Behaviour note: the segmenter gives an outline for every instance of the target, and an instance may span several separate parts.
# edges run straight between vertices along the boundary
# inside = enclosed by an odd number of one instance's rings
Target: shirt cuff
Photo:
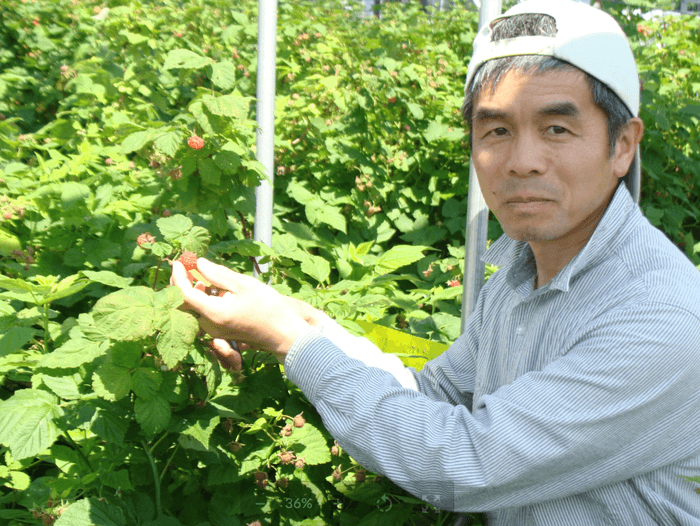
[[[297,337],[286,355],[284,363],[284,373],[287,378],[301,389],[312,404],[316,404],[316,388],[319,383],[318,379],[322,378],[325,372],[337,360],[347,355],[329,339],[321,334],[319,330],[313,328]]]

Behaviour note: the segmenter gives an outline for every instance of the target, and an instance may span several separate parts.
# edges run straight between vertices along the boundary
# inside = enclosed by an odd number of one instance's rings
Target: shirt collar
[[[568,291],[573,277],[585,269],[598,263],[608,257],[610,253],[617,249],[621,241],[634,226],[636,216],[641,217],[641,212],[633,200],[625,184],[620,183],[606,211],[586,245],[544,288]],[[527,242],[513,240],[504,233],[486,252],[480,260],[498,266],[511,265],[506,279],[513,289],[517,289],[525,280],[532,279],[536,272],[535,256]]]

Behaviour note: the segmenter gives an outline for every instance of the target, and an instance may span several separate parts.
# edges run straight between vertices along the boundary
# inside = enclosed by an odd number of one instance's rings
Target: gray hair
[[[613,156],[618,138],[632,117],[632,113],[617,95],[599,80],[569,63],[552,57],[533,55],[521,55],[492,59],[482,65],[477,71],[468,87],[465,99],[460,112],[471,130],[474,104],[485,85],[490,85],[491,93],[493,93],[500,81],[507,72],[514,69],[521,72],[532,71],[535,75],[555,70],[571,70],[583,73],[590,87],[595,104],[606,114],[609,146],[609,157]],[[554,17],[543,14],[521,14],[499,21],[493,28],[492,41],[521,36],[554,36],[557,30]],[[632,171],[634,163],[629,167]]]

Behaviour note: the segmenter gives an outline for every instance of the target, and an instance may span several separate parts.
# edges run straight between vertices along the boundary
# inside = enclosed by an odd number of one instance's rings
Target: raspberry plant
[[[326,311],[357,335],[376,323],[369,335],[417,369],[433,352],[413,349],[390,326],[445,343],[458,337],[466,212],[468,144],[459,115],[466,64],[476,27],[476,12],[461,9],[427,15],[416,6],[384,3],[382,19],[364,19],[332,2],[280,2],[277,59],[276,216],[272,249],[251,241],[255,187],[265,174],[253,156],[257,2],[212,0],[150,4],[136,0],[74,1],[30,0],[0,3],[0,524],[194,526],[248,524],[450,524],[455,515],[434,509],[353,461],[325,430],[318,415],[273,359],[253,350],[243,351],[231,370],[223,369],[210,353],[212,343],[189,314],[178,310],[182,295],[168,286],[169,264],[184,253],[205,256],[241,272],[252,272],[254,258],[271,264],[263,280]],[[642,210],[698,264],[698,92],[698,19],[686,17],[654,23],[620,16],[636,51],[644,83],[642,116],[650,139],[643,144]],[[492,220],[488,238],[495,239],[502,231]]]

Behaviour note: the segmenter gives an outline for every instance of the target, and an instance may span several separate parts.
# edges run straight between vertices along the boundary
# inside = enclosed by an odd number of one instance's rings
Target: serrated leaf
[[[301,262],[301,268],[302,272],[313,278],[320,283],[323,283],[327,281],[330,275],[330,265],[328,261],[319,256],[305,254]]]
[[[0,339],[0,357],[10,354],[20,349],[31,340],[34,335],[38,333],[38,331],[30,327],[10,327]]]
[[[319,199],[315,200],[307,204],[305,208],[306,216],[313,225],[317,226],[321,223],[325,223],[342,232],[347,234],[347,223],[345,217],[337,207],[330,206]]]
[[[209,111],[214,115],[237,118],[243,118],[247,116],[249,103],[250,99],[246,97],[231,94],[222,96],[206,95],[202,97],[202,101]]]
[[[54,524],[56,526],[126,526],[127,522],[120,508],[97,499],[85,499],[70,504]]]
[[[224,60],[213,64],[212,67],[212,75],[211,80],[213,84],[223,90],[228,90],[234,87],[236,78],[235,73],[236,67],[232,62]]]
[[[392,272],[406,265],[416,262],[424,257],[422,251],[431,247],[421,246],[398,245],[392,248],[379,257],[375,266],[375,272],[380,275]]]
[[[64,400],[75,400],[81,397],[79,389],[80,382],[74,375],[56,376],[40,374],[42,375],[34,375],[40,377],[42,383],[48,387],[51,391]]]
[[[216,165],[212,159],[207,158],[198,160],[198,170],[203,182],[211,186],[216,187],[219,185],[221,177],[221,169]]]
[[[424,117],[424,113],[420,105],[410,102],[407,105],[407,106],[413,117],[417,119],[421,119]]]
[[[99,396],[107,400],[115,401],[125,397],[132,390],[132,383],[131,376],[126,368],[109,363],[105,363],[98,367],[93,374],[92,381],[94,392]]]
[[[121,153],[126,154],[131,153],[140,149],[151,140],[154,130],[150,129],[146,130],[135,132],[126,137],[121,145]]]
[[[199,328],[197,320],[190,314],[174,309],[167,312],[167,316],[161,313],[161,323],[159,326],[160,334],[157,341],[157,349],[166,366],[171,369],[175,367],[180,361],[186,357],[191,348]]]
[[[126,278],[110,271],[98,271],[82,270],[81,273],[91,281],[122,289],[130,286],[133,281],[133,278]]]
[[[175,239],[184,235],[192,228],[193,224],[191,220],[182,214],[177,214],[169,217],[158,219],[156,223],[161,233],[167,241]]]
[[[128,469],[121,469],[123,470],[112,471],[108,471],[100,474],[100,482],[105,485],[114,489],[129,490],[133,490],[134,488],[130,481]]]
[[[178,49],[174,50],[171,50],[166,57],[163,67],[165,69],[183,68],[196,69],[206,66],[212,63],[212,59],[203,56],[186,49]]]
[[[0,403],[0,443],[9,447],[13,457],[18,460],[34,456],[51,446],[59,435],[60,431],[55,421],[64,415],[63,411],[58,405],[58,400],[54,395],[41,390],[26,389],[16,391],[12,397]]]
[[[162,371],[162,380],[159,392],[167,401],[174,404],[178,404],[187,399],[189,395],[187,384],[181,375],[172,371]]]
[[[162,381],[161,372],[158,370],[152,368],[140,367],[132,374],[132,387],[137,396],[146,400],[152,399],[158,392]]]
[[[123,444],[129,424],[129,414],[117,404],[112,404],[99,400],[94,400],[91,404],[95,409],[90,421],[90,430],[104,440],[118,444]]]
[[[165,429],[170,421],[171,413],[170,406],[166,399],[160,395],[156,395],[151,399],[147,400],[137,397],[134,408],[136,419],[147,436],[151,436]]]
[[[114,342],[111,344],[110,351],[111,362],[116,365],[124,367],[128,369],[132,369],[138,366],[141,360],[143,353],[143,345],[141,342],[133,341],[122,341],[120,342]]]
[[[330,462],[331,458],[331,453],[326,440],[321,432],[314,426],[307,422],[303,427],[294,429],[294,431],[290,437],[286,437],[282,440],[288,444],[292,445],[297,457],[304,458],[306,464],[313,465]]]
[[[69,340],[63,345],[49,354],[44,355],[37,365],[38,368],[56,369],[71,368],[75,368],[90,362],[103,355],[107,352],[107,348],[106,344],[81,338],[75,338]]]
[[[199,419],[188,425],[182,432],[178,440],[183,447],[204,451],[209,451],[209,442],[211,434],[220,421],[219,415],[214,415],[209,418],[205,418]]]
[[[168,156],[173,157],[183,141],[183,134],[178,130],[171,130],[157,137],[154,142],[154,147],[163,153]]]
[[[98,300],[93,309],[92,314],[94,320],[100,331],[110,338],[117,340],[136,340],[146,338],[154,332],[153,321],[155,314],[153,303],[154,291],[148,287],[140,286],[127,288],[110,294]]]

